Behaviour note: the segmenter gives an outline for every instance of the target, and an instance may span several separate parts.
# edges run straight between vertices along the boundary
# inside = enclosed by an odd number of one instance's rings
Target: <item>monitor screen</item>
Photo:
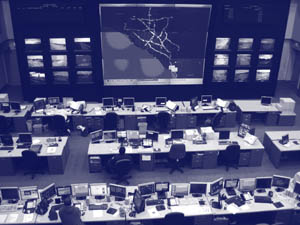
[[[230,139],[230,131],[220,131],[219,134],[219,139],[222,140],[226,139]]]
[[[139,139],[139,131],[137,130],[127,130],[127,139],[131,140],[132,139]]]
[[[288,177],[276,175],[273,175],[272,184],[272,186],[284,188],[288,188],[290,184],[290,179],[292,178]]]
[[[299,196],[300,194],[300,183],[296,182],[295,181],[294,193],[298,194]]]
[[[211,5],[205,4],[135,4],[100,4],[99,6],[102,54],[102,70],[104,86],[131,85],[199,85],[203,83],[207,39],[211,8]]]
[[[152,147],[153,146],[153,142],[152,139],[143,139],[143,141],[142,145],[145,147]]]
[[[150,195],[154,193],[155,193],[155,184],[154,182],[150,182],[150,183],[139,184],[138,187],[138,189],[141,195],[144,196]]]
[[[127,132],[125,131],[117,131],[117,137],[120,138],[126,138],[127,136]]]
[[[13,140],[12,135],[8,134],[6,135],[2,135],[0,136],[1,142],[3,145],[13,145]]]
[[[60,103],[60,98],[58,97],[48,97],[47,102],[48,100],[48,104],[52,105],[56,105]]]
[[[14,110],[21,110],[21,106],[20,103],[16,102],[10,102],[11,109]]]
[[[212,103],[212,95],[202,95],[201,98],[201,104],[202,106],[209,105]]]
[[[183,183],[179,184],[172,184],[171,187],[171,192],[172,196],[184,196],[188,195],[189,188],[189,184],[187,183]]]
[[[154,131],[147,131],[146,134],[146,139],[152,139],[154,141],[158,141],[158,139],[159,133]]]
[[[57,187],[56,190],[58,196],[72,195],[72,190],[71,186],[65,186],[63,187]]]
[[[44,190],[41,190],[40,194],[40,198],[42,199],[46,198],[44,199],[49,199],[56,195],[56,188],[54,183],[51,184],[43,189]]]
[[[19,140],[18,138],[19,143],[32,143],[32,133],[19,133]]]
[[[114,105],[114,99],[111,97],[107,98],[102,98],[103,107],[113,107]]]
[[[104,196],[108,194],[107,191],[107,184],[105,183],[93,183],[91,184],[90,185],[90,195],[95,196]]]
[[[98,130],[90,133],[91,140],[92,142],[96,141],[100,141],[102,139],[103,131],[102,130]]]
[[[242,191],[254,191],[254,190],[256,186],[256,179],[254,178],[242,178],[244,179],[240,179],[239,184],[239,190]]]
[[[270,105],[272,101],[272,97],[266,96],[262,96],[261,99],[261,104],[266,105]]]
[[[190,185],[190,194],[206,194],[207,190],[207,183],[195,182],[191,182]]]
[[[259,189],[271,188],[272,182],[272,177],[257,177],[256,180],[256,188]]]
[[[45,109],[46,108],[46,104],[44,99],[38,99],[40,100],[35,100],[33,104],[34,104],[34,108],[36,112],[38,110]]]
[[[137,213],[139,213],[143,211],[144,211],[145,207],[145,203],[144,199],[141,194],[140,191],[136,190],[135,190],[134,194],[133,201],[134,208]]]
[[[19,188],[17,187],[5,187],[4,189],[4,187],[0,189],[1,191],[1,195],[3,200],[12,200],[14,199],[18,200],[20,199],[19,194]]]
[[[113,184],[109,184],[110,195],[113,196],[122,198],[126,198],[126,187],[124,186]]]
[[[155,191],[158,192],[168,192],[169,190],[169,182],[156,182],[155,185]]]
[[[288,143],[289,141],[289,134],[285,134],[287,135],[283,135],[281,139],[280,143],[283,144],[283,145]]]
[[[29,187],[21,187],[19,188],[20,192],[21,199],[24,200],[37,199],[39,198],[38,193],[38,191],[37,186],[31,186]]]
[[[171,138],[174,139],[183,139],[184,135],[184,131],[182,130],[171,130]]]
[[[238,187],[239,179],[226,179],[224,183],[224,188],[236,188]]]
[[[124,96],[123,101],[125,107],[133,107],[135,102],[135,99],[132,97],[125,97]]]
[[[221,189],[222,191],[223,185],[223,180],[224,182],[223,178],[220,178],[210,184],[210,195],[215,195],[219,193],[220,193]]]
[[[116,140],[117,138],[117,134],[116,130],[110,130],[108,131],[103,131],[103,140],[108,141],[112,140]]]
[[[73,184],[71,185],[72,189],[73,196],[80,197],[84,197],[89,195],[89,187],[88,183],[82,183],[78,184]]]

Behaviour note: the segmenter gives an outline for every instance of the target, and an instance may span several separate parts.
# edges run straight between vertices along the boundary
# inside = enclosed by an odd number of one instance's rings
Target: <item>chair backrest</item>
[[[66,122],[64,116],[60,115],[54,115],[53,117],[52,115],[53,128],[56,129],[64,129],[66,126]]]
[[[169,154],[169,158],[174,159],[182,159],[184,158],[186,153],[186,149],[185,144],[173,144],[170,149]]]
[[[29,150],[25,150],[23,151],[22,152],[22,159],[25,165],[25,167],[30,168],[35,168],[37,165],[38,157],[36,152]]]
[[[184,214],[182,213],[176,212],[172,212],[174,213],[169,213],[165,215],[164,222],[165,225],[184,225]]]
[[[6,117],[2,115],[0,115],[0,134],[3,133],[8,133],[8,122]]]
[[[227,162],[238,163],[240,156],[240,145],[231,145],[227,146],[227,147],[225,151],[225,159]]]
[[[133,164],[132,160],[128,158],[123,158],[125,159],[120,159],[115,162],[114,164],[114,168],[117,174],[121,175],[125,175],[129,173],[132,168],[132,164]]]
[[[105,115],[104,120],[104,129],[107,130],[117,130],[119,116],[114,112],[109,112]]]

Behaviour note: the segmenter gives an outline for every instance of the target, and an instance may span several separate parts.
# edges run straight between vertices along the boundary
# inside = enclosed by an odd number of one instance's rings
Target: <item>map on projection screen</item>
[[[105,86],[134,85],[189,85],[202,84],[203,80],[205,61],[205,55],[209,22],[211,9],[211,5],[185,4],[100,4],[99,7],[100,18],[103,80]]]

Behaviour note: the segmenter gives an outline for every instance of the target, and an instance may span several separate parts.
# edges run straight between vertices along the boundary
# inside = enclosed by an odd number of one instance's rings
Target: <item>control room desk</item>
[[[218,137],[218,133],[215,133],[215,138],[212,140],[207,140],[207,144],[193,144],[192,141],[184,140],[182,141],[186,146],[186,150],[187,154],[200,153],[204,153],[203,164],[203,168],[216,168],[219,151],[224,151],[228,145],[219,145],[217,137]],[[264,146],[258,140],[252,145],[247,144],[242,138],[238,137],[236,132],[232,132],[230,135],[230,141],[237,141],[241,147],[240,166],[261,166],[263,155],[264,150]],[[164,153],[165,155],[170,151],[170,146],[165,146],[165,139],[171,136],[167,134],[160,134],[158,142],[153,142],[153,148],[145,148],[141,146],[137,148],[133,148],[130,146],[126,146],[126,153],[133,155],[139,155],[141,162],[144,155],[151,155],[151,158],[157,158]],[[121,144],[117,143],[102,143],[104,142],[96,144],[89,144],[88,153],[89,158],[92,156],[99,156],[108,159],[110,155],[118,154],[118,150]],[[103,164],[106,160],[102,160]],[[161,151],[157,151],[158,148]],[[154,162],[155,165],[155,159]]]
[[[291,159],[299,161],[300,147],[300,131],[298,130],[296,131],[269,131],[265,132],[263,143],[269,156],[270,161],[271,161],[276,168],[279,168],[281,164],[283,158],[287,157],[290,155],[294,157],[289,159]],[[279,140],[281,140],[282,136],[288,134],[289,136],[289,141],[288,145],[283,145],[279,143]],[[298,155],[295,157],[294,153]],[[295,141],[296,143],[293,142]]]
[[[63,174],[67,161],[69,154],[69,148],[68,137],[62,137],[62,140],[59,142],[55,142],[59,144],[58,145],[55,153],[47,153],[48,144],[47,141],[47,137],[33,137],[33,141],[37,139],[40,140],[40,144],[44,144],[43,145],[40,152],[37,157],[46,158],[49,174]],[[15,175],[17,167],[17,163],[22,157],[22,152],[26,149],[17,149],[15,144],[15,148],[11,152],[4,150],[0,150],[0,175]],[[17,138],[13,138],[14,143],[16,143]]]

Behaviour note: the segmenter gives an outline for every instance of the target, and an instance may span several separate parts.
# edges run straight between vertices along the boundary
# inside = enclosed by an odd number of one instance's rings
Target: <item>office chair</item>
[[[52,127],[56,133],[56,135],[61,136],[68,134],[67,122],[66,121],[64,117],[65,116],[59,115],[56,115],[52,116]]]
[[[164,111],[162,111],[157,114],[157,121],[158,131],[161,133],[169,133],[169,126],[171,118],[171,116],[168,112]]]
[[[106,114],[104,118],[104,130],[118,130],[118,126],[119,116],[114,112],[110,112],[106,113]]]
[[[185,225],[186,223],[185,218],[183,213],[177,212],[172,212],[174,213],[169,213],[165,215],[163,223],[163,225]]]
[[[184,159],[186,153],[186,149],[184,144],[173,144],[170,149],[168,156],[171,167],[170,174],[171,174],[176,170],[180,171],[181,173],[185,172],[179,167],[180,165],[180,160]]]
[[[223,161],[226,167],[226,171],[228,171],[230,166],[231,167],[238,169],[239,162],[240,156],[240,145],[233,144],[235,145],[231,145],[227,146],[227,147],[223,155]]]
[[[123,158],[125,159],[120,159],[115,162],[113,166],[114,172],[116,175],[116,177],[112,177],[112,179],[116,180],[117,182],[116,181],[117,184],[124,183],[127,185],[129,185],[129,183],[128,179],[132,178],[130,177],[132,176],[128,176],[129,173],[132,168],[133,163],[131,159],[127,158]]]
[[[38,157],[36,152],[28,150],[24,150],[23,152],[22,150],[22,159],[25,169],[26,170],[28,170],[23,174],[26,175],[31,175],[31,178],[34,179],[35,175],[38,174],[43,174],[42,167],[42,163],[40,159]]]
[[[0,115],[0,134],[5,134],[9,133],[10,127],[9,119],[6,117],[2,115]]]

